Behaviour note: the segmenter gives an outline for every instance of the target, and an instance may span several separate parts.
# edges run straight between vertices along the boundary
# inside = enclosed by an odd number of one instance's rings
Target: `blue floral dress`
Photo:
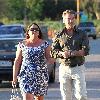
[[[22,52],[22,54],[23,60],[22,58],[22,63],[19,75],[18,76],[19,86],[21,90],[21,92],[30,93],[31,93],[37,96],[41,96],[47,94],[48,84],[49,77],[48,76],[48,71],[46,63],[45,52],[45,48],[47,48],[49,44],[48,43],[46,40],[45,42],[40,45],[41,46],[35,47],[30,47],[26,46],[23,42],[21,42],[17,45],[21,48]]]

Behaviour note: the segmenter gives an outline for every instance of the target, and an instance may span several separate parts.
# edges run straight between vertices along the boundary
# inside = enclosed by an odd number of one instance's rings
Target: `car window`
[[[18,43],[18,40],[9,40],[3,41],[5,40],[1,41],[0,42],[0,50],[10,50],[11,52],[11,50],[15,51],[17,46],[16,44]]]
[[[6,34],[19,34],[23,32],[22,28],[19,26],[15,26],[11,27],[0,27],[0,35],[3,34],[3,35]]]
[[[77,26],[80,27],[94,27],[94,24],[91,22],[84,22],[82,23],[81,23]]]
[[[24,38],[25,36],[24,37],[25,33],[24,35],[25,32],[24,27],[23,27],[19,25],[20,26],[9,25],[11,26],[3,25],[0,27],[0,38]]]

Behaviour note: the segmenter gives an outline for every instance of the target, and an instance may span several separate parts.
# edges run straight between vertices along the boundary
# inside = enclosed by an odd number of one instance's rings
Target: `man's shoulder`
[[[75,25],[74,32],[76,33],[82,36],[83,36],[87,35],[86,31],[80,29],[76,26]]]
[[[61,35],[62,37],[62,31],[58,31],[55,35],[56,38],[60,38]]]

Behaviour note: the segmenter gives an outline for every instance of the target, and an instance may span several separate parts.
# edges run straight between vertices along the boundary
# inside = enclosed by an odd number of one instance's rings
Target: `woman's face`
[[[38,38],[39,34],[39,30],[38,26],[34,25],[32,25],[29,29],[28,33],[30,38]]]

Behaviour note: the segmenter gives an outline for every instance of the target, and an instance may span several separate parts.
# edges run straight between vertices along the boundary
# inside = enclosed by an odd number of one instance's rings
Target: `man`
[[[85,32],[78,30],[75,25],[75,12],[72,10],[65,10],[62,15],[64,24],[65,24],[65,28],[59,33],[57,33],[53,40],[52,46],[52,50],[51,53],[53,58],[59,58],[60,65],[59,68],[59,75],[60,87],[61,93],[63,100],[87,100],[87,93],[86,88],[85,75],[84,71],[85,71],[84,63],[85,59],[85,56],[89,54],[89,41],[87,36]]]

